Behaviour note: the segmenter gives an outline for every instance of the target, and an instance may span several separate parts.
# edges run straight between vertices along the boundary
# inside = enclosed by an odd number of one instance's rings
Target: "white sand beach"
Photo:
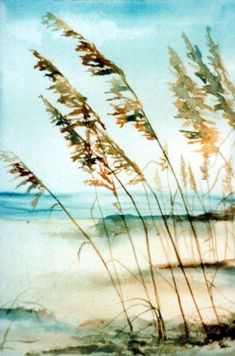
[[[85,238],[66,220],[49,220],[33,221],[1,220],[0,246],[1,294],[1,307],[43,309],[53,314],[57,321],[73,327],[74,333],[102,325],[115,319],[114,325],[124,326],[124,320],[120,302],[107,274],[90,245],[84,245],[78,261],[78,251]],[[161,236],[150,230],[151,251],[157,288],[159,293],[163,317],[171,326],[182,323],[171,273],[164,250],[170,258],[185,313],[191,322],[198,322],[198,316],[181,270],[178,265],[169,241],[165,236],[162,246]],[[235,312],[234,295],[235,290],[233,250],[234,244],[231,235],[224,233],[225,225],[222,221],[213,221],[213,228],[215,232],[218,255],[217,261],[227,260],[222,267],[214,264],[214,257],[210,250],[210,242],[206,241],[205,230],[205,223],[197,222],[201,249],[203,253],[203,261],[208,264],[205,268],[207,278],[212,284],[212,291],[215,305],[221,318],[226,318],[230,313]],[[137,329],[151,320],[151,312],[146,312],[146,306],[141,300],[145,294],[138,275],[130,244],[125,234],[116,231],[115,225],[109,225],[113,232],[112,241],[112,257],[117,260],[116,266],[122,282],[122,292],[131,316],[141,315],[132,323]],[[213,322],[215,318],[206,289],[201,268],[197,266],[199,261],[191,235],[186,223],[182,222],[180,227],[181,233],[177,241],[182,261],[188,266],[185,270],[203,316],[205,322]],[[17,318],[12,324],[4,343],[5,347],[11,347],[2,352],[6,355],[19,355],[16,350],[20,347],[27,351],[44,348],[49,349],[62,344],[71,346],[71,333],[58,338],[58,332],[37,334],[37,341],[33,342],[33,335],[26,335],[25,330],[17,327]],[[129,222],[130,230],[148,289],[153,303],[155,302],[147,260],[145,239],[137,222]],[[110,261],[110,252],[106,238],[100,234],[100,223],[96,226],[92,220],[82,220],[81,224],[90,234],[106,260]],[[32,343],[19,345],[15,340],[29,337]],[[0,328],[3,340],[9,322],[5,321]],[[231,231],[233,223],[226,221],[226,231]],[[162,222],[157,222],[160,232]],[[109,262],[111,269],[113,264]]]

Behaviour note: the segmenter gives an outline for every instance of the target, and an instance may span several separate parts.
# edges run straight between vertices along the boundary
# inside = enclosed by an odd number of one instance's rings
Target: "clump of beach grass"
[[[206,215],[207,211],[204,199],[208,199],[216,184],[222,179],[223,185],[223,202],[225,210],[227,197],[233,195],[233,182],[234,172],[231,160],[224,155],[223,148],[234,128],[235,116],[232,101],[235,92],[235,88],[229,78],[221,58],[219,48],[212,38],[210,28],[207,29],[207,41],[209,52],[208,65],[203,59],[198,46],[193,46],[187,36],[183,34],[187,56],[191,62],[194,73],[190,72],[173,49],[169,48],[170,64],[174,78],[171,88],[175,97],[175,104],[177,111],[176,119],[180,119],[183,123],[182,133],[189,143],[194,145],[202,159],[200,167],[201,178],[196,177],[193,168],[182,156],[177,169],[165,144],[163,144],[144,110],[143,105],[134,90],[129,84],[123,70],[101,54],[94,44],[53,14],[49,13],[43,17],[43,22],[49,29],[60,31],[63,36],[73,39],[77,42],[75,50],[81,61],[91,75],[110,77],[107,99],[113,111],[109,114],[115,118],[118,126],[122,128],[130,124],[147,140],[156,145],[156,154],[160,148],[161,155],[158,162],[155,185],[146,177],[145,167],[141,167],[125,153],[123,149],[109,134],[104,121],[89,103],[87,98],[71,84],[69,80],[55,64],[36,50],[31,51],[37,61],[35,68],[44,73],[51,83],[48,90],[54,93],[57,98],[58,105],[53,105],[44,95],[40,97],[53,125],[58,128],[70,147],[72,161],[88,174],[85,184],[94,188],[95,202],[98,208],[108,246],[109,259],[105,258],[98,246],[87,231],[83,229],[78,221],[44,182],[13,153],[3,152],[0,158],[9,166],[9,173],[22,180],[17,187],[25,186],[28,193],[36,191],[32,204],[35,209],[42,194],[47,193],[52,197],[83,236],[85,240],[78,253],[80,255],[85,244],[93,248],[108,275],[120,302],[125,320],[130,332],[134,331],[134,322],[140,315],[131,315],[135,306],[125,299],[122,277],[117,266],[122,264],[120,259],[114,256],[112,242],[99,199],[99,187],[112,193],[114,205],[124,228],[125,235],[130,245],[136,268],[134,272],[124,265],[121,266],[139,282],[145,297],[137,295],[134,299],[144,306],[141,315],[151,312],[152,318],[152,325],[159,340],[167,340],[167,329],[162,309],[161,291],[155,277],[154,257],[157,251],[151,249],[150,229],[130,188],[133,184],[142,188],[156,236],[160,236],[159,242],[163,250],[170,273],[171,280],[182,320],[186,340],[190,339],[190,330],[175,272],[175,266],[180,268],[204,334],[209,337],[211,329],[206,323],[185,265],[180,252],[179,241],[179,230],[180,222],[175,218],[177,209],[176,202],[178,196],[183,207],[192,240],[192,254],[197,257],[207,294],[217,325],[223,325],[214,299],[212,283],[207,276],[202,248],[193,214],[193,205],[196,200]],[[147,283],[145,274],[142,269],[133,233],[130,229],[120,197],[120,192],[125,195],[139,219],[145,247],[144,251],[151,283]],[[217,239],[212,221],[206,220],[206,229],[212,257],[217,261],[218,257]],[[222,117],[230,130],[225,138],[221,139],[213,114]],[[166,186],[171,209],[168,213],[174,219],[171,225],[167,216],[163,193],[163,181]],[[160,213],[162,221],[161,230],[154,219],[154,213],[157,209]],[[211,171],[217,160],[221,161],[219,167],[211,180]],[[176,263],[171,261],[169,250],[173,253]],[[226,242],[224,256],[226,260],[228,246]],[[227,238],[229,231],[225,222],[225,233]],[[193,203],[189,198],[189,192],[193,194]],[[150,202],[150,195],[155,203]]]

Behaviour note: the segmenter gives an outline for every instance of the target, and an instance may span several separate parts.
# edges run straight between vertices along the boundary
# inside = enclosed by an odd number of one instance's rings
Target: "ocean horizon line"
[[[42,195],[36,208],[33,208],[31,203],[35,194],[31,193],[6,191],[0,193],[0,217],[4,219],[41,219],[50,217],[62,219],[66,217],[62,209],[57,205],[49,194]],[[101,215],[93,192],[79,192],[77,193],[58,193],[56,194],[66,208],[69,209],[75,218],[88,219],[94,218],[99,219]],[[199,201],[195,201],[191,195],[188,195],[187,198],[190,203],[190,207],[189,211],[191,216],[196,216],[217,211],[222,211],[234,203],[235,199],[231,196],[225,203],[221,203],[222,197],[214,195],[204,200],[204,206],[202,207]],[[137,194],[133,193],[135,201],[143,217],[152,216],[158,218],[162,216],[152,196],[147,201],[144,193],[138,192]],[[164,216],[185,216],[185,211],[182,203],[180,197],[176,197],[173,208],[165,192],[161,194],[161,202],[163,205]],[[117,209],[111,192],[106,192],[99,195],[99,201],[104,217],[115,216],[121,215]],[[123,215],[135,217],[137,215],[132,203],[125,194],[121,193],[119,197],[123,212]],[[149,203],[151,206],[151,214],[149,208]]]

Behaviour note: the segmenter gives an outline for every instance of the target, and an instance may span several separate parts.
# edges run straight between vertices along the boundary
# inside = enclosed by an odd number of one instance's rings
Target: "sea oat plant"
[[[57,96],[57,105],[52,104],[45,96],[39,96],[53,124],[58,127],[71,149],[71,160],[88,174],[85,184],[95,188],[95,203],[98,207],[108,245],[109,259],[105,259],[102,253],[90,235],[86,232],[54,193],[17,157],[11,153],[3,152],[0,159],[9,165],[9,173],[21,181],[16,188],[25,185],[28,193],[36,191],[31,205],[35,208],[42,194],[49,193],[84,237],[86,241],[94,250],[108,274],[119,299],[129,329],[133,332],[133,323],[137,316],[131,319],[130,310],[134,305],[127,306],[128,301],[124,295],[122,277],[117,267],[122,262],[114,256],[112,243],[99,200],[99,188],[101,187],[111,192],[135,261],[136,268],[134,272],[124,265],[125,270],[141,284],[145,297],[136,296],[136,301],[145,305],[142,313],[151,312],[154,326],[160,340],[168,338],[163,312],[161,294],[157,281],[154,263],[154,257],[157,252],[152,250],[149,225],[133,195],[129,186],[140,185],[144,190],[152,226],[163,250],[170,270],[170,274],[184,326],[185,333],[187,340],[190,332],[172,260],[168,250],[172,250],[173,256],[181,271],[204,333],[207,333],[208,329],[182,258],[179,245],[179,235],[184,234],[181,230],[181,222],[177,217],[176,199],[179,195],[185,214],[187,223],[192,233],[192,253],[197,256],[210,304],[218,324],[220,318],[215,302],[210,280],[206,273],[203,256],[203,248],[198,236],[198,231],[191,212],[193,208],[189,201],[189,189],[206,214],[206,206],[202,197],[209,197],[221,174],[225,192],[223,202],[233,194],[232,181],[234,174],[231,161],[225,158],[221,146],[226,141],[221,141],[216,122],[211,116],[219,113],[233,132],[235,116],[233,105],[235,89],[229,78],[222,61],[218,45],[212,39],[210,29],[206,29],[209,52],[209,66],[204,62],[198,46],[193,46],[187,36],[183,35],[188,57],[193,64],[195,80],[173,48],[169,48],[170,63],[175,80],[171,87],[174,94],[177,113],[176,118],[183,122],[182,133],[189,143],[197,147],[202,157],[202,162],[199,168],[203,179],[196,179],[193,169],[181,156],[179,175],[174,166],[167,148],[162,143],[158,135],[152,126],[137,95],[128,82],[123,70],[102,55],[93,43],[89,41],[63,21],[49,12],[43,19],[43,23],[50,29],[62,32],[63,36],[71,38],[77,42],[75,50],[79,55],[82,63],[91,75],[109,77],[109,89],[106,93],[113,111],[109,115],[115,117],[117,125],[122,128],[131,123],[138,132],[152,144],[156,143],[161,152],[158,163],[157,188],[152,184],[146,176],[143,168],[130,158],[108,132],[104,121],[90,105],[87,98],[78,91],[58,67],[36,50],[31,51],[37,61],[35,68],[44,73],[52,84],[47,88]],[[145,256],[151,281],[148,285],[143,271],[132,231],[129,227],[119,195],[121,191],[125,194],[140,221],[145,245]],[[211,221],[205,221],[211,252],[214,258],[218,259],[217,237]],[[222,162],[215,180],[210,181],[211,160],[219,157]],[[161,184],[162,178],[167,184],[170,212],[166,212]],[[160,211],[162,225],[156,223],[153,211]],[[205,185],[203,196],[198,188],[199,184]],[[228,241],[223,255],[226,259]],[[154,204],[150,203],[149,196],[153,198]],[[79,257],[84,246],[80,245]],[[230,233],[226,227],[226,236]],[[173,219],[171,224],[168,214]]]

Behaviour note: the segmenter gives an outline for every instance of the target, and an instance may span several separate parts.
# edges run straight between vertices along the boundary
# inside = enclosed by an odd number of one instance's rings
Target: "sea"
[[[61,219],[68,218],[61,208],[49,194],[42,195],[36,208],[32,207],[31,203],[34,197],[34,194],[29,194],[10,192],[0,192],[0,219],[43,219],[50,218]],[[75,218],[83,219],[102,218],[96,197],[93,193],[85,191],[71,194],[56,194],[56,196]],[[235,200],[229,197],[225,203],[221,196],[201,196],[199,201],[194,195],[187,195],[186,199],[187,201],[190,213],[195,216],[213,211],[222,211],[227,206],[234,204]],[[130,199],[126,194],[119,194],[122,211],[118,210],[112,193],[103,192],[98,195],[98,201],[101,208],[103,217],[115,216],[122,213],[130,217],[138,217]],[[150,194],[146,200],[146,195],[141,192],[133,192],[132,195],[140,212],[144,216],[154,216],[159,217],[160,213],[155,200]],[[165,215],[185,215],[185,210],[180,196],[176,197],[174,203],[174,211],[172,208],[168,193],[160,193],[159,198]],[[203,199],[203,207],[200,201]]]

